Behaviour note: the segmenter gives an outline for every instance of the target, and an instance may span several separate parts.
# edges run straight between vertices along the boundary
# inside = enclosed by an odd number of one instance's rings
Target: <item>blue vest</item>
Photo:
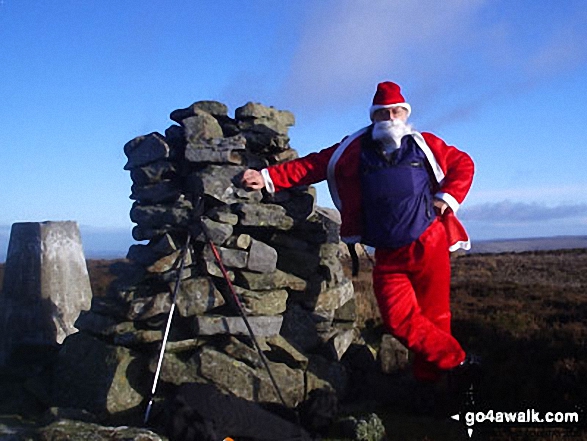
[[[425,231],[435,217],[430,169],[427,158],[412,136],[403,136],[399,149],[393,152],[390,158],[386,159],[379,144],[371,139],[370,130],[364,137],[361,147],[361,162],[360,167],[361,179],[363,228],[362,243],[378,248],[397,248],[412,243]]]

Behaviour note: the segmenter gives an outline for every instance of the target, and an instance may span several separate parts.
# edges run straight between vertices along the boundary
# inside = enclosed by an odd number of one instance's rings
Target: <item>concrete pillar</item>
[[[90,308],[92,293],[79,230],[77,223],[72,221],[63,222],[39,222],[16,223],[12,226],[5,268],[3,288],[0,294],[0,365],[5,365],[12,351],[20,345],[55,345],[62,342],[66,336],[75,332],[74,323],[81,310],[86,310]]]

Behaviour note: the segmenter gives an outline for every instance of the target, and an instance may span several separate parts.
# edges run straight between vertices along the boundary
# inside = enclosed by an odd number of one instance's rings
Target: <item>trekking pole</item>
[[[211,239],[207,237],[210,248],[219,266],[223,276],[228,286],[230,292],[235,302],[241,316],[250,335],[256,349],[267,371],[271,381],[280,400],[285,407],[288,407],[283,397],[276,381],[269,366],[268,361],[261,348],[251,327],[244,309],[236,292],[222,261],[221,257],[215,245]],[[203,233],[207,236],[205,228]]]
[[[191,233],[188,231],[186,242],[183,249],[179,268],[172,295],[172,299],[166,327],[163,338],[160,350],[158,362],[150,395],[150,399],[144,417],[144,424],[146,425],[149,419],[150,413],[155,396],[156,390],[165,353],[166,346],[171,326],[171,324],[175,308],[177,294],[181,283],[181,279],[185,264],[186,257],[188,252],[191,239]]]

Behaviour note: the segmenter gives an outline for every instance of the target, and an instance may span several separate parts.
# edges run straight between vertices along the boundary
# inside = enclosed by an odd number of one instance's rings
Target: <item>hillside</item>
[[[466,349],[483,356],[485,363],[485,375],[481,391],[482,403],[486,409],[523,411],[529,408],[558,411],[578,406],[587,407],[587,386],[584,380],[587,376],[587,304],[585,297],[587,290],[587,249],[491,254],[470,254],[453,258],[453,331]],[[464,427],[457,422],[432,420],[411,415],[401,408],[378,408],[375,402],[368,407],[382,416],[387,426],[390,440],[446,440],[463,439]],[[360,275],[354,279],[357,296],[359,322],[364,325],[365,337],[371,339],[382,332],[371,288],[370,261],[363,259]],[[553,438],[551,428],[547,437],[534,429],[517,432],[485,426],[475,430],[487,434],[484,439],[516,440],[523,439],[587,439],[581,434],[571,438],[564,430]],[[108,269],[113,260],[88,260],[88,267],[95,295],[103,295],[112,277]],[[3,272],[3,264],[0,268],[0,280]]]

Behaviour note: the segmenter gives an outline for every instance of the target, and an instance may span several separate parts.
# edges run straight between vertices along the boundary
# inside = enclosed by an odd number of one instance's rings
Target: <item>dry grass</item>
[[[475,255],[460,256],[452,260],[452,297],[453,331],[465,349],[483,356],[485,369],[484,381],[480,392],[483,407],[498,410],[523,410],[530,408],[558,411],[579,406],[587,410],[587,301],[587,249],[575,250]],[[362,264],[363,272],[354,279],[361,323],[379,322],[369,274],[370,263],[365,260]],[[485,434],[490,439],[516,440],[523,439],[587,439],[584,434],[551,431],[543,436],[535,429],[531,431],[504,431]],[[452,438],[439,432],[433,437],[414,435],[413,440]]]
[[[481,392],[484,406],[496,410],[523,410],[533,408],[557,411],[577,405],[587,408],[587,304],[587,250],[576,250],[478,255],[465,255],[453,259],[452,297],[453,331],[465,348],[484,357],[486,372]],[[455,440],[454,426],[447,426],[445,422],[382,412],[391,440]],[[371,264],[365,257],[361,263],[361,273],[353,280],[357,297],[359,324],[377,329],[380,325],[379,315],[372,291]],[[484,439],[515,440],[529,439],[546,440],[587,440],[584,435],[552,431],[547,435],[537,429],[486,433]],[[103,295],[113,277],[108,270],[112,261],[88,260],[88,267],[94,295]],[[4,268],[0,264],[0,285]]]

